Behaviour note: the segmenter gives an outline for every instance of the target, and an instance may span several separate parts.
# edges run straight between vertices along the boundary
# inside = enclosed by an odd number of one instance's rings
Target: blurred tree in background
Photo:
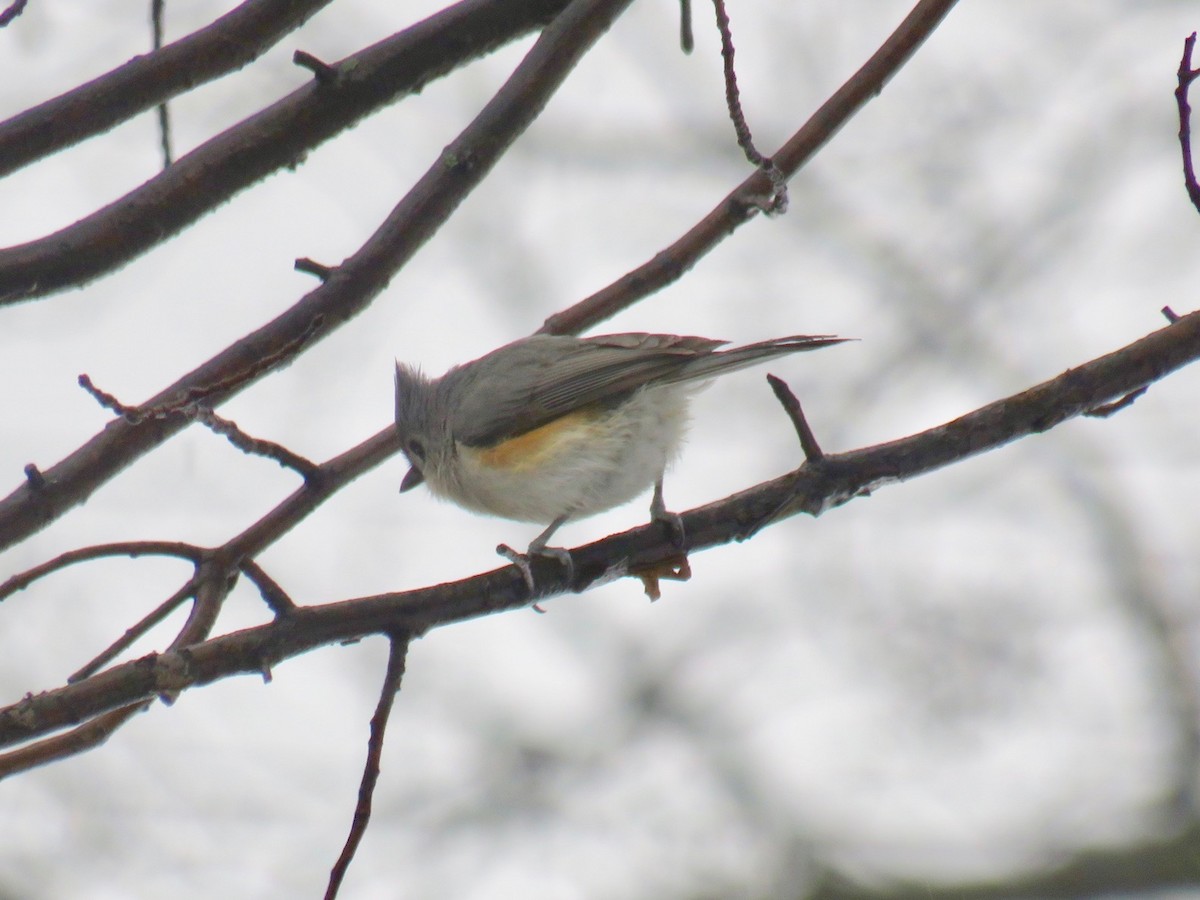
[[[6,704],[60,684],[186,582],[195,592],[120,658],[267,623],[260,587],[307,605],[441,584],[496,567],[496,543],[522,544],[534,531],[396,492],[405,469],[387,443],[394,358],[438,372],[522,335],[642,265],[694,228],[752,173],[732,133],[711,6],[694,3],[696,52],[678,52],[679,4],[474,0],[456,5],[194,0],[164,7],[164,49],[148,56],[146,2],[98,0],[85,4],[28,4],[0,33],[0,471],[0,578],[108,541],[254,549],[235,586],[236,558],[107,555],[62,569],[0,602],[0,679]],[[384,752],[373,817],[343,897],[887,897],[1200,896],[1196,639],[1200,600],[1200,370],[1181,368],[1111,418],[1075,418],[1045,433],[692,557],[693,578],[651,606],[629,578],[545,603],[546,616],[518,611],[439,628],[411,645]],[[1200,220],[1182,185],[1173,86],[1184,39],[1200,25],[1200,6],[1182,0],[958,3],[888,83],[790,180],[788,213],[756,217],[599,330],[683,332],[747,341],[796,333],[850,334],[859,344],[771,365],[795,389],[827,454],[913,435],[1047,380],[1162,328],[1161,307],[1194,308]],[[318,896],[348,826],[388,642],[372,638],[307,654],[261,678],[222,679],[130,718],[103,747],[16,774],[0,784],[0,897]],[[759,149],[773,153],[883,45],[914,3],[732,4],[741,100]],[[666,482],[669,505],[686,511],[782,475],[803,461],[791,424],[755,371],[719,381],[696,401],[689,448]],[[181,409],[198,398],[253,435],[287,448],[295,471],[238,449]],[[643,523],[641,503],[563,529],[572,547]],[[79,373],[143,414],[116,420],[76,383]],[[566,34],[529,82],[509,78],[544,48],[556,28]],[[294,495],[313,505],[290,519],[272,518]]]

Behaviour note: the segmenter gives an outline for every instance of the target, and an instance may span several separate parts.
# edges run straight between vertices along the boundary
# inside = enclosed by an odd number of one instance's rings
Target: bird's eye
[[[418,438],[410,438],[404,442],[405,453],[414,464],[420,464],[424,462],[426,457],[426,449],[423,441]]]

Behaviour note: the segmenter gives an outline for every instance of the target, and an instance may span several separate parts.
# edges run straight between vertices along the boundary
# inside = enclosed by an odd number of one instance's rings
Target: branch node
[[[326,266],[309,258],[306,257],[302,258],[297,258],[294,262],[294,270],[315,276],[323,282],[328,280],[335,270],[335,267]]]
[[[29,463],[24,468],[24,473],[28,482],[33,490],[38,490],[44,488],[46,484],[46,480],[44,475],[34,463]]]
[[[293,55],[293,63],[312,72],[317,82],[322,85],[330,84],[336,81],[338,76],[338,71],[336,67],[325,62],[304,50],[296,50]]]
[[[1161,313],[1171,325],[1179,321],[1181,317],[1169,306],[1165,306],[1161,309]]]

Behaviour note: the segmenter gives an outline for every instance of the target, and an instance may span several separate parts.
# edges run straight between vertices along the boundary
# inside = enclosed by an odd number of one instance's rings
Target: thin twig
[[[78,384],[96,400],[102,407],[110,410],[133,424],[141,422],[146,416],[141,413],[137,407],[131,407],[126,405],[113,395],[97,387],[86,373],[82,373],[77,377]]]
[[[54,558],[8,578],[0,587],[0,601],[25,588],[35,581],[68,566],[87,561],[103,558],[126,556],[135,559],[142,556],[165,556],[181,558],[198,565],[204,557],[204,549],[196,545],[174,541],[127,541],[94,545],[66,552]]]
[[[68,683],[75,683],[86,679],[101,669],[162,621],[182,604],[196,595],[198,575],[194,575],[174,593],[143,618],[125,631],[123,635],[82,667],[67,678]]]
[[[759,212],[758,199],[770,189],[763,174],[755,173],[722,199],[699,223],[653,258],[587,298],[547,318],[538,333],[579,334],[681,278],[704,256]],[[866,63],[824,103],[772,158],[786,177],[791,178],[862,107],[881,92],[885,83],[906,63],[952,9],[958,0],[921,0]]]
[[[796,431],[807,461],[813,463],[820,461],[824,456],[812,430],[803,413],[800,402],[785,381],[768,373],[767,379],[778,399],[791,420]]]
[[[160,145],[163,161],[163,169],[169,168],[173,161],[173,157],[170,120],[168,104],[165,100],[157,105],[157,116],[160,138]],[[164,37],[163,21],[165,9],[165,0],[151,0],[151,19],[153,38],[153,51],[162,50]]]
[[[763,155],[755,145],[741,103],[734,62],[735,52],[730,21],[724,0],[713,0],[718,30],[720,35],[727,108],[734,127],[737,140],[748,161],[766,174],[772,187],[772,195],[762,203],[763,210],[781,215],[787,208],[786,177],[772,159]]]
[[[1191,111],[1188,99],[1188,91],[1193,81],[1200,76],[1200,69],[1192,69],[1192,57],[1198,34],[1194,31],[1185,41],[1183,53],[1177,73],[1177,87],[1175,91],[1179,120],[1179,131],[1178,136],[1181,150],[1186,190],[1194,206],[1200,212],[1200,184],[1197,183],[1192,154],[1190,121]]]
[[[392,634],[386,673],[375,712],[371,719],[368,751],[350,831],[340,856],[332,868],[325,900],[335,900],[347,870],[364,835],[371,816],[373,795],[380,774],[384,735],[396,694],[400,689],[405,669],[410,636],[406,634]]]
[[[280,466],[296,471],[307,481],[317,476],[319,465],[275,442],[250,436],[231,420],[221,417],[208,407],[198,406],[190,408],[190,413],[197,420],[216,433],[227,438],[232,445],[246,453],[265,457],[276,461]]]

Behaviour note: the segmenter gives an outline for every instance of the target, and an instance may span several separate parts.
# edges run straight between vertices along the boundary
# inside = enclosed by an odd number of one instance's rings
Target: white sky
[[[1114,419],[1074,421],[1046,435],[693,559],[694,578],[651,606],[629,580],[522,612],[437,631],[415,644],[392,722],[373,823],[343,893],[354,898],[778,896],[803,884],[812,860],[872,876],[967,877],[1038,864],[1079,846],[1130,839],[1158,825],[1178,746],[1160,654],[1136,609],[1150,603],[1192,648],[1200,587],[1200,368],[1172,376]],[[1200,25],[1200,7],[1182,2],[982,0],[962,3],[909,67],[793,182],[789,214],[749,224],[678,283],[603,329],[678,331],[746,341],[800,332],[854,335],[861,343],[771,364],[796,388],[827,451],[902,437],[1024,388],[1162,327],[1161,306],[1191,310],[1199,271],[1200,219],[1182,189],[1172,88],[1184,37]],[[747,174],[726,119],[710,8],[697,3],[697,53],[678,53],[674,2],[639,3],[604,39],[513,152],[371,308],[302,358],[220,409],[248,430],[321,461],[356,444],[388,423],[393,358],[439,371],[533,330],[547,317],[648,259],[703,215]],[[284,663],[270,686],[246,677],[192,692],[137,719],[100,750],[0,784],[0,895],[24,898],[318,897],[347,830],[386,648],[377,639]],[[314,283],[290,267],[300,255],[335,264],[355,250],[511,71],[527,42],[440,80],[230,202],[183,235],[87,288],[0,310],[0,474],[15,488],[27,462],[50,466],[102,428],[108,417],[74,384],[78,373],[136,403],[298,300]],[[451,580],[496,566],[495,544],[527,542],[537,528],[479,517],[397,489],[405,467],[395,459],[345,490],[259,560],[298,602],[315,603]],[[223,544],[293,490],[296,479],[194,427],[120,475],[82,507],[0,558],[0,577],[95,541],[160,537]],[[909,9],[908,2],[814,2],[732,7],[746,113],[759,144],[769,152],[857,68]],[[187,572],[171,563],[121,560],[76,568],[0,604],[0,684],[5,702],[56,684],[179,585]],[[150,39],[145,0],[95,0],[87,4],[34,4],[0,36],[0,118],[13,114],[145,51]],[[791,428],[756,370],[723,379],[696,402],[690,446],[666,485],[669,505],[686,509],[789,470],[800,457]],[[61,227],[153,176],[159,159],[153,116],[149,115],[0,182],[0,244],[20,243]],[[294,48],[336,61],[437,8],[343,0],[252,66],[171,105],[181,153],[303,83]],[[578,544],[644,520],[642,501],[559,533]],[[179,37],[233,4],[169,4],[169,37]],[[263,621],[261,603],[242,585],[224,611],[223,630]]]

